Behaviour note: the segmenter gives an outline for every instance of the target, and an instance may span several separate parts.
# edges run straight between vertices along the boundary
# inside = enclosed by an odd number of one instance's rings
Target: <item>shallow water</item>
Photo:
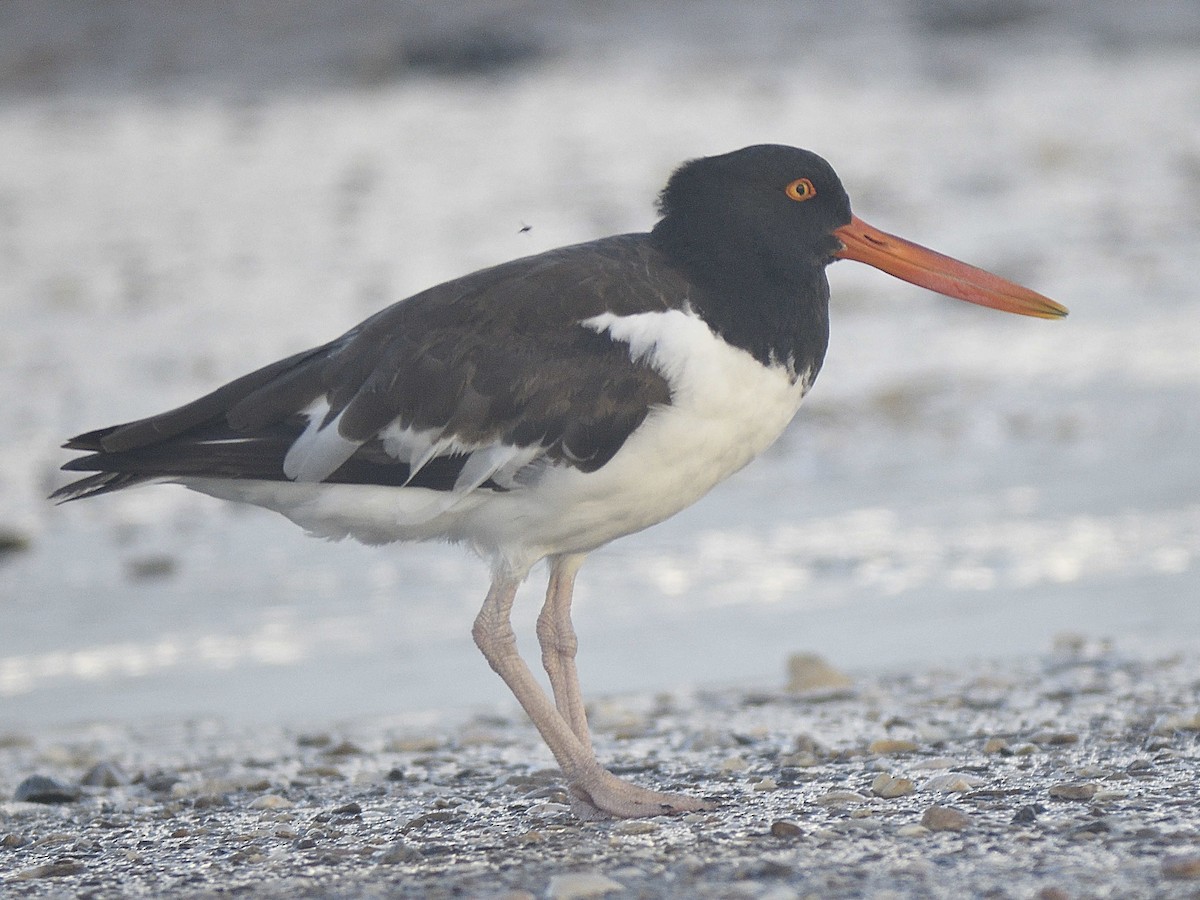
[[[779,683],[788,653],[816,650],[846,668],[1033,653],[1064,629],[1163,652],[1196,647],[1200,626],[1200,306],[1193,265],[1200,238],[1200,56],[1191,7],[1172,8],[1166,25],[1121,23],[1103,4],[1045,12],[1036,22],[956,31],[906,19],[905,7],[880,4],[877,19],[802,24],[817,50],[789,48],[772,7],[756,7],[725,44],[695,32],[654,39],[629,20],[561,24],[558,51],[532,67],[481,80],[413,76],[360,85],[315,62],[301,86],[256,77],[252,62],[155,83],[135,75],[112,90],[74,82],[0,95],[0,260],[2,525],[31,537],[31,549],[0,560],[0,702],[5,722],[214,713],[241,720],[299,720],[510,703],[469,640],[470,621],[487,585],[485,567],[452,547],[371,548],[313,542],[284,520],[162,487],[56,508],[44,502],[70,433],[168,408],[272,358],[328,339],[380,306],[467,269],[561,244],[650,225],[652,195],[678,160],[768,139],[806,145],[831,158],[867,221],[1030,284],[1073,310],[1060,324],[1018,319],[942,300],[850,263],[833,267],[833,341],[825,369],[794,426],[769,453],[680,517],[598,552],[582,572],[577,604],[583,678],[589,694],[700,683]],[[530,639],[540,589],[535,576],[518,611],[519,629]],[[846,68],[841,52],[866,54],[862,65]]]

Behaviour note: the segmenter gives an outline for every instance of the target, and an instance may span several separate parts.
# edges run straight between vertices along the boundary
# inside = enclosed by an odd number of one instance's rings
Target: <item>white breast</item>
[[[793,379],[785,366],[764,366],[750,354],[721,340],[699,317],[679,310],[619,316],[608,313],[586,320],[583,325],[629,345],[631,358],[645,361],[666,378],[671,390],[671,405],[654,409],[609,463],[589,475],[569,468],[548,471],[532,492],[508,495],[511,502],[478,509],[473,542],[504,547],[503,521],[492,521],[492,509],[522,521],[521,540],[545,553],[587,550],[657,523],[695,502],[717,484],[741,468],[776,440],[794,416],[812,380],[807,372]]]

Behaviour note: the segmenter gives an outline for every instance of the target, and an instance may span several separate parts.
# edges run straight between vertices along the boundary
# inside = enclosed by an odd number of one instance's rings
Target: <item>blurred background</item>
[[[164,410],[283,355],[330,340],[376,309],[439,281],[519,255],[652,224],[654,194],[680,160],[766,141],[813,148],[834,163],[866,221],[1032,286],[1072,309],[1063,323],[1021,319],[935,297],[852,262],[832,266],[833,338],[825,369],[795,424],[768,454],[676,519],[596,553],[582,572],[575,613],[587,695],[705,685],[780,686],[788,654],[813,651],[854,672],[1041,653],[1063,631],[1149,655],[1196,651],[1200,634],[1200,63],[1200,4],[1114,0],[875,0],[858,4],[678,2],[355,2],[9,0],[0,5],[0,713],[5,724],[216,714],[231,720],[289,722],[514,706],[468,636],[487,583],[486,567],[455,547],[320,544],[280,517],[159,486],[56,508],[44,496],[63,481],[61,441],[82,431]],[[543,584],[537,572],[515,617],[528,651]]]

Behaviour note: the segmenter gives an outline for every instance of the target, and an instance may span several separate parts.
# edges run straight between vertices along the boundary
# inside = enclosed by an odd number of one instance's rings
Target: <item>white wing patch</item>
[[[338,425],[341,415],[325,423],[330,407],[325,398],[319,398],[301,413],[309,418],[305,430],[289,449],[283,463],[284,474],[292,480],[302,482],[320,482],[330,476],[354,454],[362,443],[350,440],[339,434]]]
[[[400,426],[398,419],[385,427],[378,435],[385,452],[399,463],[409,467],[408,484],[435,458],[458,454],[467,458],[450,491],[428,491],[427,502],[409,512],[413,522],[424,521],[451,510],[468,495],[490,480],[507,491],[536,481],[537,474],[531,464],[540,462],[547,449],[542,445],[520,446],[502,443],[467,444],[437,428],[418,429]],[[302,412],[308,419],[308,425],[289,449],[282,464],[285,475],[294,482],[313,483],[324,481],[352,456],[364,442],[348,440],[337,431],[340,415],[326,422],[330,407],[326,398],[320,398]]]

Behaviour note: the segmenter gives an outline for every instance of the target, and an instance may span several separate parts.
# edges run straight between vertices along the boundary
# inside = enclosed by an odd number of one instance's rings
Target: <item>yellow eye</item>
[[[816,190],[812,182],[807,178],[801,178],[793,181],[788,184],[785,189],[786,195],[791,199],[797,201],[803,201],[808,200],[816,195]]]

